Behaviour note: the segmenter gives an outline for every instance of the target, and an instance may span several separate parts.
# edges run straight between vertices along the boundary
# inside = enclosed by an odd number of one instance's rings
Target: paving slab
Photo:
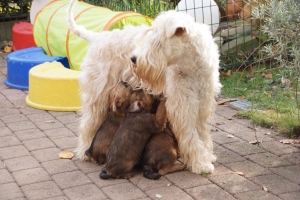
[[[63,190],[63,191],[70,200],[86,199],[93,200],[101,200],[108,199],[106,195],[96,186],[92,184],[88,184],[88,185],[77,186]]]
[[[261,189],[262,190],[257,190],[241,193],[235,195],[234,197],[240,200],[247,200],[245,199],[254,200],[280,200],[281,198],[276,196],[272,194],[267,191],[265,191]]]
[[[41,167],[39,163],[37,161],[33,156],[23,156],[25,157],[16,158],[5,160],[6,165],[8,170],[11,172],[18,171],[26,169],[36,168]]]
[[[52,181],[48,181],[44,182],[26,185],[21,187],[22,190],[28,199],[37,200],[42,199],[46,199],[54,197],[58,197],[62,195],[63,195],[63,193],[59,187]]]
[[[235,198],[230,194],[221,188],[216,185],[211,184],[209,185],[205,185],[192,188],[186,190],[188,194],[194,198],[195,199],[199,200],[203,199],[208,200],[224,199],[229,200],[234,200]]]
[[[0,169],[0,178],[1,176],[0,180],[0,184],[9,183],[14,182],[14,180],[10,172],[6,169]]]
[[[270,192],[277,195],[285,193],[299,191],[300,189],[300,185],[292,182],[287,179],[282,177],[275,174],[270,174],[272,175],[264,175],[250,178],[250,180],[259,185],[261,185],[261,187],[265,186]]]
[[[80,171],[73,171],[69,172],[66,172],[58,174],[52,175],[52,179],[56,182],[61,189],[64,189],[76,186],[88,184],[92,183],[92,182],[85,174]]]
[[[127,200],[143,198],[147,197],[147,195],[140,189],[135,185],[131,183],[124,183],[120,184],[112,185],[105,187],[103,187],[102,190],[110,199],[114,199]]]
[[[4,184],[0,184],[0,197],[3,199],[15,199],[20,198],[25,196],[18,185],[15,183],[6,183]]]
[[[21,186],[35,183],[47,181],[51,180],[51,179],[47,172],[42,168],[33,168],[31,169],[22,170],[20,171],[12,172],[12,174],[17,183]]]
[[[137,170],[135,175],[130,179],[115,179],[103,180],[99,178],[99,174],[104,166],[88,161],[82,161],[75,157],[71,159],[59,159],[58,155],[62,150],[67,149],[74,152],[78,142],[79,130],[79,120],[82,115],[81,111],[75,112],[59,112],[36,109],[28,106],[25,101],[28,91],[23,91],[6,87],[3,83],[6,77],[7,69],[5,59],[7,54],[0,53],[0,178],[0,199],[27,200],[43,199],[48,200],[99,199],[120,200],[124,199],[153,200],[163,199],[182,200],[226,199],[285,200],[298,200],[300,195],[300,147],[289,144],[283,144],[278,141],[286,136],[275,134],[276,130],[255,126],[249,120],[239,117],[236,110],[226,105],[218,105],[213,121],[209,126],[214,144],[214,152],[217,157],[214,173],[197,175],[186,170],[165,175],[158,180],[150,180],[143,177],[142,170]],[[248,143],[256,139],[260,141],[259,146]]]
[[[229,193],[233,195],[239,193],[253,190],[257,190],[260,189],[259,186],[253,183],[240,175],[233,173],[234,174],[229,174],[217,176],[209,177],[209,180],[216,184],[217,185],[222,188]]]
[[[65,172],[71,172],[77,170],[78,170],[78,168],[71,160],[65,159],[58,159],[57,157],[57,159],[49,161],[44,162],[41,164],[46,171],[51,175],[58,174]]]

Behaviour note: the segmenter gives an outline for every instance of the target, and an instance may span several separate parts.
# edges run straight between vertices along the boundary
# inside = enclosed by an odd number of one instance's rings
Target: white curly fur
[[[72,10],[77,0],[71,0],[68,10],[68,20],[71,31],[89,42],[89,47],[81,67],[82,72],[79,80],[82,93],[81,97],[82,103],[82,117],[80,123],[80,133],[79,144],[77,148],[77,155],[80,159],[84,159],[84,151],[88,149],[96,131],[102,123],[108,109],[108,98],[110,90],[118,81],[123,80],[135,87],[143,87],[150,93],[157,95],[163,92],[167,100],[166,105],[168,118],[179,144],[180,154],[184,162],[193,173],[210,172],[214,170],[213,162],[217,159],[213,154],[213,145],[208,127],[209,120],[215,110],[215,96],[219,93],[221,86],[219,82],[219,55],[217,46],[214,42],[207,25],[195,23],[193,19],[186,14],[170,11],[162,13],[155,19],[151,27],[143,26],[136,27],[127,26],[122,30],[104,31],[100,33],[95,33],[77,25],[73,19]],[[137,59],[136,67],[132,65],[130,58],[133,54]]]
[[[172,129],[178,141],[181,157],[190,170],[195,173],[207,172],[211,172],[215,169],[212,163],[217,159],[213,154],[213,145],[208,126],[209,120],[215,110],[215,97],[220,91],[221,85],[219,81],[219,57],[218,48],[214,41],[208,26],[203,24],[195,23],[194,19],[186,14],[173,11],[167,11],[156,17],[151,29],[147,33],[139,42],[133,54],[136,58],[136,67],[133,72],[144,81],[152,85],[154,93],[164,91],[167,99],[166,104],[168,119],[172,125]]]

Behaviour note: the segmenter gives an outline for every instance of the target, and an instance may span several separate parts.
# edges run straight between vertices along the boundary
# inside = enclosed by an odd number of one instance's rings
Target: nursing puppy
[[[104,164],[106,160],[106,156],[109,148],[118,129],[121,123],[125,117],[125,109],[129,107],[131,92],[131,87],[124,82],[120,82],[112,89],[109,95],[109,110],[105,119],[103,123],[99,129],[94,137],[90,147],[90,148],[84,153],[95,161],[100,164]]]
[[[148,140],[152,134],[159,133],[164,129],[167,119],[166,117],[165,100],[161,100],[158,106],[156,114],[151,114],[152,109],[155,105],[155,100],[151,95],[147,94],[142,90],[138,90],[133,92],[130,99],[130,106],[128,110],[128,114],[121,124],[108,151],[105,167],[100,174],[100,179],[119,178],[129,178],[132,176],[130,173],[133,168],[140,162],[145,145]]]
[[[144,177],[155,180],[159,178],[163,175],[173,172],[182,170],[186,167],[182,163],[176,162],[179,155],[178,143],[168,123],[166,129],[162,132],[158,134],[152,135],[152,136],[147,143],[144,150],[142,158],[142,165],[144,166],[143,173]]]

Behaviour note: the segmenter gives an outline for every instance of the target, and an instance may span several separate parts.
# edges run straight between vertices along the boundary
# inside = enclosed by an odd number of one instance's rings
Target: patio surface
[[[9,88],[4,85],[7,71],[6,62],[7,54],[0,53],[0,196],[1,200],[11,199],[16,200],[27,199],[31,200],[38,199],[51,199],[55,200],[70,199],[93,199],[97,200],[106,199],[124,200],[131,199],[164,199],[168,200],[211,199],[229,200],[233,199],[274,200],[280,199],[295,200],[300,198],[300,146],[289,144],[284,144],[279,141],[285,138],[274,133],[272,129],[253,127],[249,120],[241,119],[236,116],[237,111],[225,105],[218,105],[215,117],[215,124],[211,126],[211,132],[214,143],[214,151],[218,158],[215,164],[215,171],[209,175],[198,175],[185,171],[169,174],[155,181],[149,180],[139,174],[128,180],[121,179],[115,180],[102,180],[98,177],[102,166],[88,162],[83,162],[75,158],[71,159],[58,159],[58,153],[66,149],[73,151],[77,144],[79,112],[54,112],[35,109],[26,105],[25,98],[28,92]],[[251,143],[257,138],[261,143],[257,145]]]

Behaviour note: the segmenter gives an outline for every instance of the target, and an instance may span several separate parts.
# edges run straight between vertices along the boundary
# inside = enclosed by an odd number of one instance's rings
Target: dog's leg
[[[161,175],[166,175],[166,174],[174,172],[183,170],[185,167],[182,163],[176,163],[170,166],[167,166],[161,169],[160,169],[158,173]]]
[[[90,146],[94,136],[96,132],[102,124],[107,112],[108,106],[109,108],[108,102],[109,94],[114,85],[116,85],[119,80],[118,78],[113,76],[118,76],[119,74],[111,70],[111,65],[99,64],[97,60],[97,63],[83,62],[81,68],[82,72],[79,79],[80,88],[82,92],[81,96],[82,110],[82,116],[80,122],[79,129],[80,133],[78,146],[76,149],[76,156],[82,160],[86,159],[85,158],[85,152]],[[85,58],[85,60],[92,59],[90,58]]]
[[[197,125],[196,126],[197,130],[200,140],[202,140],[204,144],[204,145],[207,150],[209,154],[208,155],[210,158],[211,162],[215,162],[217,158],[216,157],[213,153],[213,142],[210,133],[207,123],[207,119],[203,119],[202,116],[200,116],[198,120],[196,121]],[[199,116],[200,114],[204,112],[199,112]]]
[[[166,98],[167,99],[166,104],[167,116],[169,120],[172,127],[172,130],[177,140],[181,158],[183,159],[183,161],[192,172],[199,174],[203,172],[211,173],[214,169],[214,167],[211,161],[210,153],[204,143],[199,136],[197,131],[196,124],[199,108],[199,100],[197,94],[197,88],[193,87],[194,82],[186,83],[187,80],[181,81],[181,76],[169,71],[167,77]],[[185,84],[181,83],[185,82]]]

